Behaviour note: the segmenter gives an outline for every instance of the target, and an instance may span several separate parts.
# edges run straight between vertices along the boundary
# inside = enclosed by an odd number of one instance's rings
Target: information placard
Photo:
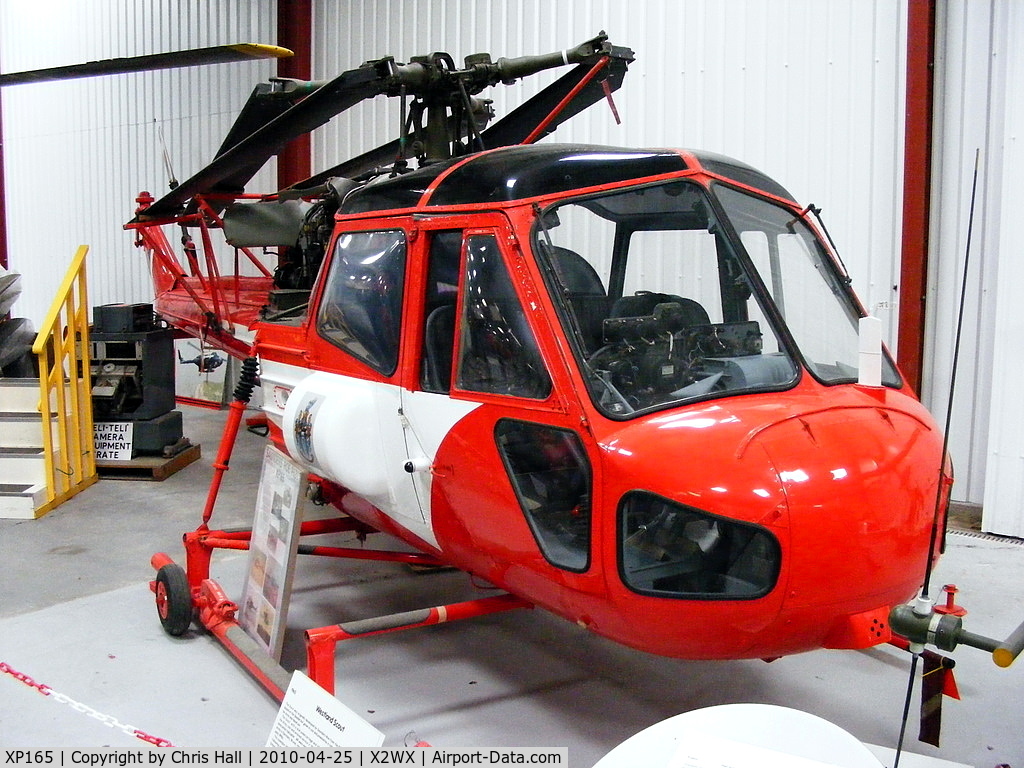
[[[247,574],[240,605],[239,624],[276,661],[280,661],[288,603],[298,544],[306,479],[304,470],[278,449],[269,444],[265,450],[250,544]]]
[[[300,671],[295,671],[289,684],[266,745],[273,748],[307,748],[330,747],[364,748],[381,746],[385,735],[314,682]]]

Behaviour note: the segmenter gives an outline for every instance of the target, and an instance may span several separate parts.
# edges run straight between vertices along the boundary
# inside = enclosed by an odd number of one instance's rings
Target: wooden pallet
[[[201,445],[194,444],[169,459],[162,456],[141,456],[128,461],[97,461],[97,470],[100,476],[107,479],[122,479],[162,481],[200,458],[201,454]]]

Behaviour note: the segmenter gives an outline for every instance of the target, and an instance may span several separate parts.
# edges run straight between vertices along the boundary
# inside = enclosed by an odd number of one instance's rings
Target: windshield
[[[785,209],[724,187],[716,188],[745,248],[753,249],[750,261],[740,257],[727,231],[717,219],[705,188],[688,181],[675,181],[566,202],[545,210],[538,227],[539,252],[560,310],[563,327],[571,340],[595,404],[608,416],[622,418],[675,403],[730,394],[785,389],[796,384],[800,368],[778,336],[754,285],[766,285],[776,300],[789,297],[790,313],[779,307],[780,315],[800,320],[797,342],[809,344],[814,374],[828,381],[857,376],[856,311],[807,227]],[[853,323],[852,359],[847,333]],[[751,262],[762,274],[751,273]]]
[[[795,341],[808,368],[820,381],[831,383],[857,381],[860,312],[853,302],[843,280],[831,264],[821,242],[804,221],[782,207],[724,185],[716,184],[712,189],[727,212],[730,222],[739,235],[743,246],[772,296],[773,301]],[[882,381],[886,386],[900,387],[900,376],[887,355],[882,361]]]

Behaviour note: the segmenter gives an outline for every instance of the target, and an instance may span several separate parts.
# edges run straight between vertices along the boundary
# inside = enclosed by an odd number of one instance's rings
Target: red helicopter
[[[493,61],[485,54],[468,58],[460,70],[448,54],[371,61],[326,83],[272,82],[258,87],[211,164],[158,201],[142,192],[136,217],[126,225],[152,259],[157,312],[171,324],[237,356],[257,359],[272,442],[314,476],[320,492],[357,530],[388,532],[432,561],[455,567],[606,637],[646,652],[688,659],[772,658],[819,648],[863,648],[890,640],[889,612],[920,587],[919,565],[935,555],[952,479],[938,426],[903,380],[887,351],[875,350],[876,381],[860,383],[858,322],[865,314],[813,208],[799,205],[782,185],[740,161],[706,152],[537,143],[561,123],[619,88],[633,55],[602,35],[562,53]],[[399,139],[272,195],[244,194],[245,183],[284,143],[364,99],[384,93],[402,105]],[[493,125],[483,89],[564,64],[574,69]],[[201,565],[163,579],[164,599],[184,605],[167,631],[185,631],[207,575]],[[256,274],[220,274],[216,232]],[[180,254],[164,230],[181,229]]]
[[[290,677],[240,626],[237,606],[209,576],[213,549],[248,549],[253,532],[213,530],[209,524],[247,401],[260,384],[270,441],[307,473],[315,500],[338,508],[336,518],[302,521],[301,534],[386,532],[416,551],[300,545],[298,553],[458,568],[505,591],[496,596],[305,631],[309,677],[333,692],[335,642],[534,605],[625,645],[669,657],[692,659],[772,658],[822,648],[864,648],[888,642],[907,648],[932,671],[953,665],[925,648],[981,647],[1006,667],[1024,650],[1024,623],[1003,642],[971,633],[927,598],[930,569],[942,549],[952,472],[941,431],[903,379],[872,327],[814,205],[803,208],[783,186],[740,161],[702,151],[538,143],[568,119],[604,98],[611,103],[634,55],[601,35],[565,52],[508,59],[471,55],[460,70],[446,52],[400,62],[374,59],[325,83],[277,79],[257,86],[210,165],[160,199],[142,191],[135,218],[125,225],[151,258],[158,315],[182,332],[243,360],[200,527],[185,534],[186,568],[162,553],[154,555],[156,606],[165,631],[180,636],[198,619],[276,698],[283,698]],[[337,114],[379,94],[399,99],[399,138],[273,194],[246,194],[243,188],[273,154]],[[290,54],[277,47],[243,45],[0,76],[0,84]],[[569,64],[574,68],[495,123],[484,89]],[[941,694],[920,698],[936,728]]]

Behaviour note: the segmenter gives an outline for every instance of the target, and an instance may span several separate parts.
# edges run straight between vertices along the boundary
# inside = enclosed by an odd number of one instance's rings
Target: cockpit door
[[[440,444],[458,422],[479,406],[477,401],[451,398],[452,371],[460,308],[458,300],[464,236],[462,228],[427,229],[418,232],[417,244],[425,253],[426,269],[418,300],[423,304],[417,326],[420,330],[412,345],[414,362],[406,367],[407,379],[401,389],[401,402],[398,415],[403,437],[405,481],[426,523],[431,525],[431,493],[434,475],[444,471],[434,465]]]
[[[542,301],[525,259],[506,226],[480,227],[477,213],[472,228],[426,232],[429,255],[425,273],[421,351],[416,382],[403,389],[403,418],[416,491],[437,538],[486,579],[499,551],[529,563],[528,567],[586,590],[602,588],[593,571],[592,521],[593,477],[589,437],[581,432],[579,418],[557,394],[556,383],[564,374]]]
[[[499,226],[429,231],[423,246],[428,252],[423,289],[422,333],[417,379],[402,390],[402,417],[413,483],[424,515],[445,545],[474,551],[469,556],[487,559],[486,551],[519,551],[540,570],[559,569],[562,578],[586,580],[592,559],[591,534],[592,471],[584,436],[555,392],[551,367],[558,358],[544,355],[541,344],[545,326],[536,294],[517,260],[522,258],[506,229]],[[455,521],[437,517],[454,498],[462,510]]]

